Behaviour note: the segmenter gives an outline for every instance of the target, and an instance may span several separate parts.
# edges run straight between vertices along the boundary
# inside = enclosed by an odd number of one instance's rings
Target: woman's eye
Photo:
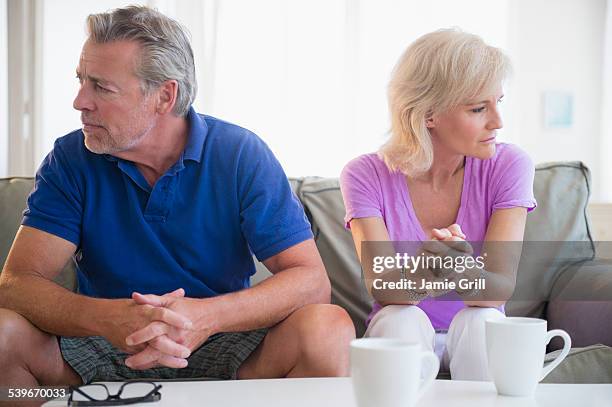
[[[484,105],[483,107],[480,107],[472,109],[470,110],[474,113],[480,113],[484,111],[485,109]]]

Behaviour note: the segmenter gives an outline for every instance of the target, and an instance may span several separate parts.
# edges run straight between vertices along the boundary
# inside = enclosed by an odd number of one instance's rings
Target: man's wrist
[[[210,297],[212,298],[189,299],[189,300],[196,311],[192,315],[196,314],[192,321],[194,330],[201,332],[203,337],[208,337],[220,332],[224,332],[223,328],[220,324],[221,322],[221,318],[216,318],[215,315],[221,315],[221,311],[219,309],[219,304],[216,300],[220,297]]]
[[[113,331],[119,315],[125,314],[125,307],[130,300],[124,299],[96,299],[87,297],[87,300],[91,302],[88,306],[83,307],[84,312],[80,313],[78,318],[81,326],[84,328],[88,336],[100,336],[107,337],[109,332]]]

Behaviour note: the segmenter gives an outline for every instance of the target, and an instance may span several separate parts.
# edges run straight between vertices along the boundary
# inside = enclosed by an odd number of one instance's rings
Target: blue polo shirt
[[[151,187],[133,163],[108,155],[95,154],[86,149],[82,131],[78,130],[59,138],[37,172],[34,190],[29,197],[22,224],[48,232],[74,243],[78,248],[75,258],[78,269],[79,291],[85,295],[104,298],[127,298],[134,290],[144,293],[163,294],[183,286],[190,297],[208,297],[236,291],[249,286],[249,278],[255,271],[252,253],[260,260],[265,260],[296,244],[312,237],[310,226],[300,203],[293,193],[282,168],[265,143],[250,131],[215,118],[198,114],[191,108],[188,117],[190,127],[187,145],[179,160]]]

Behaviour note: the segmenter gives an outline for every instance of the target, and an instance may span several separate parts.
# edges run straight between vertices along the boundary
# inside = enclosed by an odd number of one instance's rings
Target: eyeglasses
[[[161,394],[159,391],[162,386],[152,382],[142,381],[132,381],[122,384],[116,394],[111,394],[107,386],[103,384],[90,384],[77,387],[71,387],[71,391],[67,406],[118,406],[146,402],[155,402],[161,400]]]

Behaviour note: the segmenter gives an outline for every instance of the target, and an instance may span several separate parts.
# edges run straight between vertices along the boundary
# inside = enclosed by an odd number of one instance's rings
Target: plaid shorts
[[[258,346],[267,333],[267,329],[262,329],[247,332],[227,333],[214,334],[199,348],[193,352],[188,359],[188,366],[181,369],[162,367],[145,370],[134,370],[126,366],[124,361],[129,355],[116,348],[104,338],[99,336],[85,337],[61,337],[59,341],[61,352],[64,359],[81,377],[84,383],[89,383],[95,381],[122,381],[132,379],[183,379],[198,378],[221,379],[235,379],[240,366]]]

